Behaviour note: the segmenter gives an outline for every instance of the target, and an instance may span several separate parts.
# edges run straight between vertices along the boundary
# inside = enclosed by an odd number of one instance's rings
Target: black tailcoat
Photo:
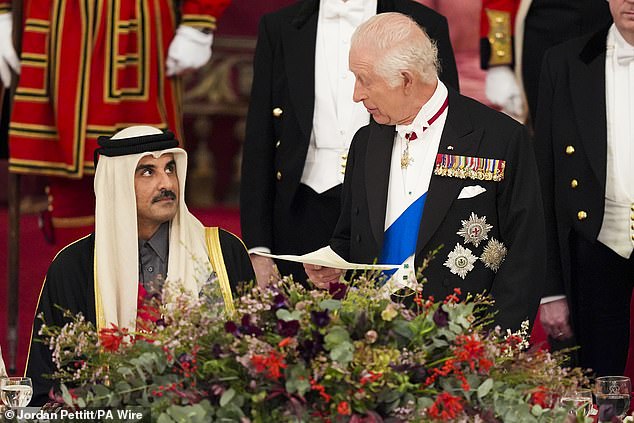
[[[416,266],[419,267],[427,254],[438,247],[443,246],[423,274],[429,280],[424,286],[423,296],[431,295],[440,301],[457,287],[464,293],[488,292],[494,296],[498,311],[495,322],[506,328],[518,328],[523,320],[533,321],[542,293],[545,262],[545,240],[543,212],[535,158],[526,128],[510,118],[450,89],[448,114],[440,142],[439,153],[506,160],[505,178],[499,182],[432,175],[421,221],[416,250]],[[379,256],[383,241],[392,149],[395,136],[395,127],[371,123],[358,131],[353,140],[348,160],[343,190],[342,212],[331,243],[334,250],[350,261],[370,263]],[[477,260],[472,271],[463,279],[444,265],[449,253],[459,244],[471,250],[479,258],[487,242],[483,241],[478,247],[464,243],[464,238],[456,233],[462,228],[462,221],[468,219],[472,213],[485,218],[487,223],[493,226],[487,236],[502,242],[509,251],[497,273],[485,266],[481,260]],[[486,191],[471,198],[458,198],[462,188],[480,184]]]
[[[569,244],[571,232],[577,233],[588,241],[595,241],[601,228],[604,213],[607,152],[606,108],[605,89],[605,55],[608,27],[594,34],[575,39],[548,50],[545,56],[541,75],[538,114],[539,118],[536,123],[536,155],[540,165],[540,175],[543,193],[548,245],[547,287],[546,295],[569,294],[570,276],[571,272]],[[581,211],[585,212],[585,219],[578,218]],[[577,181],[576,187],[572,187],[572,179]]]

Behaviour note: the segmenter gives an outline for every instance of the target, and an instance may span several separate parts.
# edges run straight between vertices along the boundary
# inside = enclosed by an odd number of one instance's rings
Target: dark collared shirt
[[[139,252],[139,280],[142,284],[148,293],[160,292],[162,288],[167,272],[169,248],[169,222],[164,222],[149,240],[138,240]]]

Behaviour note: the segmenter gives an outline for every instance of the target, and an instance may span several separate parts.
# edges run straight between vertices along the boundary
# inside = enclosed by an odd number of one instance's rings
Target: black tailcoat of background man
[[[242,236],[248,248],[267,247],[275,254],[303,254],[327,245],[339,215],[341,185],[337,186],[319,195],[300,182],[306,159],[312,129],[315,93],[315,51],[319,0],[305,0],[265,16],[261,19],[254,62],[254,74],[243,155],[240,204]],[[410,16],[425,29],[430,38],[437,43],[441,68],[440,77],[447,85],[458,88],[458,76],[446,19],[435,11],[411,0],[377,0],[377,13],[400,12]],[[283,275],[292,274],[302,281],[306,276],[300,264],[279,261],[278,266]]]
[[[579,345],[580,366],[594,368],[599,374],[622,374],[628,354],[630,301],[634,275],[634,257],[625,260],[597,240],[603,221],[605,202],[607,162],[606,83],[606,43],[609,26],[599,32],[569,41],[551,49],[545,55],[541,78],[535,137],[544,201],[548,247],[546,295],[566,295],[571,312],[573,329]]]
[[[428,281],[423,288],[423,298],[432,295],[437,300],[442,300],[457,287],[465,294],[485,291],[494,297],[498,312],[494,321],[502,327],[517,329],[523,320],[534,320],[542,294],[545,265],[545,239],[543,210],[534,152],[526,128],[510,118],[456,92],[449,88],[448,113],[437,153],[506,160],[505,177],[501,182],[432,175],[423,212],[417,243],[415,264],[419,268],[428,253],[442,246],[423,274]],[[383,240],[392,150],[395,136],[395,127],[373,123],[358,130],[353,140],[349,155],[343,190],[342,211],[330,246],[343,257],[353,262],[371,263],[380,253]],[[443,264],[457,244],[470,249],[479,258],[488,240],[484,240],[478,247],[464,243],[464,238],[457,233],[474,212],[479,218],[486,217],[486,223],[492,225],[488,238],[502,242],[509,250],[497,273],[486,267],[480,259],[476,261],[473,268],[464,279],[453,273]],[[479,185],[487,190],[470,198],[458,198],[463,187]]]

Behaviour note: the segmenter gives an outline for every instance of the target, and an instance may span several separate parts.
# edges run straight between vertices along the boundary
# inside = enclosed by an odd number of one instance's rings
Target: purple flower
[[[340,300],[344,298],[347,291],[347,285],[343,283],[333,282],[335,283],[330,283],[329,288],[329,292],[333,299],[338,300]]]
[[[235,322],[231,321],[227,321],[225,324],[225,331],[228,333],[230,333],[236,336],[239,334],[239,330],[237,325]]]
[[[287,299],[281,294],[277,294],[273,299],[272,309],[273,311],[277,311],[279,309],[284,309],[288,308]]]
[[[239,328],[239,332],[243,333],[247,335],[259,336],[262,334],[262,330],[258,327],[252,324],[251,319],[251,315],[245,314],[241,320],[241,325]]]
[[[328,325],[330,321],[330,317],[329,316],[328,311],[311,311],[311,320],[316,326],[320,328],[324,327]]]
[[[299,328],[299,321],[295,320],[288,321],[278,320],[277,323],[277,330],[279,334],[285,337],[292,337],[297,335]]]
[[[438,307],[433,316],[433,320],[435,324],[439,327],[444,327],[448,326],[448,322],[449,316],[447,312],[442,309],[442,307]]]
[[[222,353],[222,349],[219,343],[214,343],[211,349],[211,353],[213,358],[220,358],[220,357]]]
[[[323,345],[324,339],[323,335],[318,332],[314,331],[312,333],[312,339],[306,339],[299,343],[298,348],[300,354],[307,364],[317,355],[317,354],[323,350]]]

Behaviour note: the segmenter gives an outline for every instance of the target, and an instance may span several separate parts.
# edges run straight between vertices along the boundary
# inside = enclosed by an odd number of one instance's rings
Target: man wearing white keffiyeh
[[[231,290],[239,282],[252,280],[254,276],[246,250],[238,237],[217,228],[207,228],[189,212],[184,201],[187,155],[171,132],[145,126],[135,126],[120,131],[111,138],[101,137],[95,156],[99,155],[94,184],[96,198],[95,233],[70,244],[57,255],[50,267],[40,297],[37,314],[42,313],[46,324],[61,325],[65,322],[61,312],[53,306],[58,305],[76,314],[80,312],[99,329],[114,325],[135,330],[139,282],[146,287],[163,279],[180,282],[193,295],[198,295],[200,288],[214,273],[218,280],[227,310],[232,311],[233,307]],[[42,376],[53,372],[50,352],[47,346],[32,339],[26,374],[33,379],[34,393],[32,404],[39,405],[44,403],[53,382]],[[32,338],[36,338],[41,322],[35,321]],[[200,270],[201,263],[209,263],[208,271]]]

